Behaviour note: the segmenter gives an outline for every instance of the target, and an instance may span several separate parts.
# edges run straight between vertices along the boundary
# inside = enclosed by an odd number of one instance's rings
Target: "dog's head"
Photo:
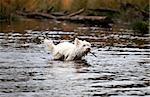
[[[89,52],[90,52],[91,48],[91,44],[88,42],[84,40],[85,41],[79,40],[77,37],[74,42],[74,43],[78,49],[78,51],[79,49],[81,53],[82,52],[86,54]]]

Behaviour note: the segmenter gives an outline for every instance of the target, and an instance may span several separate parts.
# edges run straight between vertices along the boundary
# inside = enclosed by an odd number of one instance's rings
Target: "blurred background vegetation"
[[[39,12],[49,12],[49,10],[52,12],[59,12],[63,11],[72,12],[76,11],[82,8],[89,9],[95,9],[104,8],[115,9],[119,11],[121,13],[119,14],[104,14],[107,15],[115,20],[119,20],[120,22],[124,22],[128,23],[130,27],[138,32],[141,32],[146,31],[143,33],[148,33],[149,23],[149,16],[148,18],[143,16],[142,13],[142,11],[149,13],[149,0],[0,0],[0,20],[2,21],[6,20],[4,21],[18,20],[19,18],[20,17],[15,14],[16,11]],[[90,13],[88,10],[86,14],[98,15],[102,15],[103,14],[98,12],[94,13]],[[132,6],[133,5],[134,5],[139,8],[138,9],[138,10]],[[129,4],[133,4],[131,5]]]

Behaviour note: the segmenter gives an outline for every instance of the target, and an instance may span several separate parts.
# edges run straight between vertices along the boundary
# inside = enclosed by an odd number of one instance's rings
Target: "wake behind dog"
[[[68,61],[75,60],[81,60],[82,58],[83,57],[89,53],[91,49],[91,44],[88,42],[84,40],[85,41],[79,40],[77,37],[74,41],[74,43],[66,42],[60,43],[56,45],[55,45],[52,40],[45,39],[44,42],[44,43],[50,52],[52,53],[54,61],[55,60],[64,60]]]

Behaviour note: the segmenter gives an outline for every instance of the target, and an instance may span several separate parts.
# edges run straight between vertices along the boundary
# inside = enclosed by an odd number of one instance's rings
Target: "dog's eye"
[[[83,45],[84,48],[86,45]]]

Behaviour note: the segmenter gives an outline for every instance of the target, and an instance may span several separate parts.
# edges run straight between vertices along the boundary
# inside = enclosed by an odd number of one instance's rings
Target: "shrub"
[[[147,34],[149,31],[149,26],[148,22],[147,22],[140,20],[138,21],[136,21],[132,23],[131,24],[132,29],[139,33],[143,34]]]

